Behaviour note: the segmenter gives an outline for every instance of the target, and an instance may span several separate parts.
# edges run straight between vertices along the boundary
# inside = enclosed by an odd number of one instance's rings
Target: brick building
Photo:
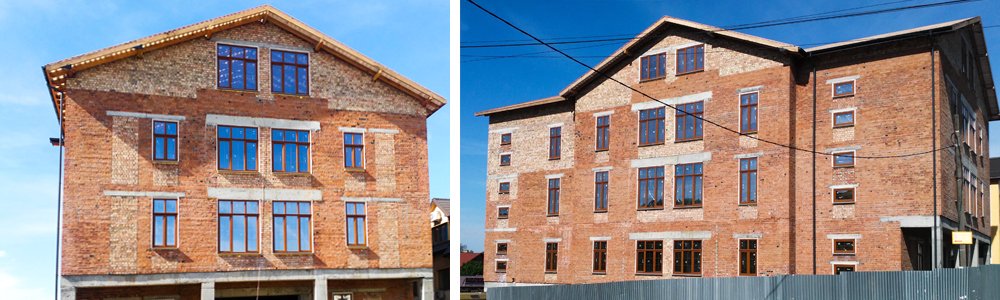
[[[778,274],[833,274],[845,271],[914,270],[957,266],[960,248],[950,244],[952,230],[973,230],[976,245],[965,248],[969,266],[986,262],[990,238],[986,184],[989,173],[987,122],[1000,118],[979,17],[966,19],[806,49],[754,36],[665,16],[587,73],[553,97],[478,112],[489,119],[485,278],[490,286],[524,284],[581,283],[682,277],[763,276]],[[961,125],[956,153],[953,123]],[[956,165],[961,166],[964,181],[955,181]]]
[[[373,299],[429,299],[433,296],[431,234],[426,222],[429,205],[426,118],[446,102],[440,96],[270,6],[261,6],[49,64],[42,68],[64,133],[65,156],[62,212],[61,299],[244,299]]]

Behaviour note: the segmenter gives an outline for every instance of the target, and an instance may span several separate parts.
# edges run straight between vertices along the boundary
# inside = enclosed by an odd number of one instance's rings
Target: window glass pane
[[[295,93],[296,83],[296,71],[295,67],[290,65],[286,65],[283,70],[284,74],[284,83],[282,91],[284,93]]]
[[[357,232],[358,237],[358,241],[361,245],[366,243],[366,234],[365,224],[363,220],[359,220],[358,223],[358,234]]]
[[[283,165],[284,167],[283,146],[285,145],[276,143],[273,146],[273,156],[272,160],[273,162],[272,166],[274,171],[284,171]]]
[[[311,204],[308,202],[300,202],[299,204],[298,202],[299,210],[300,214],[310,214],[311,212],[310,213]]]
[[[299,251],[299,240],[298,227],[299,223],[298,218],[293,216],[286,219],[286,232],[288,244],[286,246],[288,251]]]
[[[246,219],[243,217],[233,217],[233,251],[238,252],[246,252]]]
[[[164,201],[166,205],[165,211],[171,213],[175,213],[176,211],[176,201],[174,200],[167,200],[165,201]]]
[[[245,81],[244,76],[244,62],[240,60],[232,60],[232,89],[243,89]]]
[[[231,211],[231,202],[229,201],[220,201],[218,205],[219,205],[219,213],[230,213]]]
[[[232,154],[232,170],[244,170],[245,164],[244,166],[245,160],[244,156],[245,152],[244,141],[233,141],[232,144],[233,149]]]
[[[246,65],[246,89],[251,90],[256,90],[257,88],[256,63],[251,62],[247,62]]]
[[[284,202],[283,204],[285,205],[287,214],[298,214],[299,212],[297,203],[293,202]]]
[[[226,57],[230,56],[230,46],[224,45],[218,45],[218,50],[217,48],[218,54],[218,56],[226,56]]]
[[[311,236],[310,231],[310,218],[306,217],[299,218],[300,224],[299,226],[300,230],[299,236],[300,238],[300,249],[303,251],[310,251]]]
[[[242,139],[245,137],[244,132],[245,132],[245,128],[241,127],[236,127],[232,128],[232,138],[235,139]]]
[[[245,213],[245,202],[241,201],[235,201],[233,202],[232,203],[233,209],[233,213],[236,214],[241,214]]]
[[[308,150],[308,146],[303,145],[299,145],[298,148],[299,148],[298,165],[299,172],[309,172],[308,165],[309,161]]]
[[[247,235],[248,241],[248,246],[247,251],[257,251],[257,234],[258,236],[257,230],[258,223],[257,221],[257,217],[252,216],[247,218],[248,231]]]
[[[230,244],[230,228],[231,226],[230,221],[230,217],[219,217],[219,247],[220,251],[226,252],[231,251]]]
[[[298,86],[297,91],[298,94],[308,94],[308,73],[306,69],[299,67],[297,75],[298,76],[297,81]]]
[[[299,64],[304,65],[308,64],[308,55],[306,54],[298,54],[297,57],[296,63]]]
[[[238,58],[244,58],[244,54],[245,48],[243,47],[239,47],[233,46],[235,47],[232,47],[231,57]]]
[[[219,59],[218,80],[218,87],[230,87],[230,83],[229,76],[230,71],[229,60]]]
[[[176,245],[175,240],[175,222],[176,224],[175,216],[166,216],[166,245]]]
[[[274,220],[274,231],[275,239],[274,237],[275,243],[274,241],[276,251],[286,251],[284,246],[286,240],[284,235],[285,229],[284,231],[285,226],[284,223],[285,221],[283,217],[275,217]]]
[[[257,50],[256,48],[247,48],[246,50],[245,57],[248,59],[256,60]]]
[[[285,148],[285,153],[284,153],[286,161],[286,172],[297,172],[297,168],[295,163],[297,160],[296,155],[297,157],[297,148],[292,144]]]
[[[256,170],[256,158],[257,148],[256,150],[257,144],[254,142],[248,142],[246,147],[247,151],[246,155],[247,159],[247,170]]]
[[[166,158],[172,160],[176,159],[176,139],[174,138],[169,138],[168,137],[166,146],[167,152]]]
[[[271,74],[272,81],[272,92],[281,92],[282,88],[282,79],[284,78],[282,73],[282,69],[280,65],[272,65],[272,76]]]
[[[217,130],[218,132],[218,137],[223,138],[229,138],[231,135],[231,128],[229,127],[223,126],[219,126]]]
[[[164,230],[164,216],[154,216],[154,245],[159,246],[164,246],[163,228]]]
[[[272,51],[272,58],[271,58],[273,62],[280,62],[284,59],[282,59],[282,55],[283,53],[279,51]]]
[[[251,202],[246,202],[246,209],[247,213],[253,214],[257,214],[258,212],[258,203],[255,201],[249,201]]]

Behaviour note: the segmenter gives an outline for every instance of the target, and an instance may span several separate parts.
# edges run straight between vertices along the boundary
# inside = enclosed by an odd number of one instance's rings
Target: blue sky
[[[0,291],[9,299],[51,299],[54,290],[56,199],[58,172],[58,149],[49,145],[47,138],[58,136],[58,128],[52,105],[46,93],[40,67],[46,63],[249,8],[265,2],[261,1],[242,1],[237,5],[208,1],[172,1],[168,2],[53,0],[25,1],[2,0],[0,5],[0,63],[5,69],[0,75],[0,148],[0,200]],[[447,98],[449,89],[449,6],[447,2],[436,0],[369,0],[365,1],[288,1],[268,2],[276,7]],[[431,184],[431,197],[448,197],[449,147],[449,109],[447,105],[428,119]]]
[[[471,61],[483,58],[469,55],[507,55],[548,50],[540,46],[482,49],[462,49],[461,80],[461,187],[461,239],[471,250],[483,250],[483,236],[486,166],[487,118],[473,116],[474,112],[554,95],[585,72],[585,68],[565,58],[554,58],[553,52],[540,57]],[[723,26],[771,20],[870,5],[873,1],[801,1],[797,0],[753,1],[608,1],[590,0],[568,1],[490,1],[480,0],[480,4],[525,30],[543,39],[565,37],[637,34],[664,15],[671,16],[717,26]],[[840,41],[980,15],[986,25],[1000,24],[1000,3],[996,0],[987,0],[965,4],[877,15],[753,29],[742,32],[797,45]],[[462,0],[461,15],[461,38],[463,44],[476,41],[497,41],[503,43],[528,38]],[[590,65],[596,64],[625,42],[567,51]],[[1000,28],[986,29],[987,49],[1000,52]],[[903,6],[934,2],[925,0],[904,2],[875,8]],[[1000,149],[1000,138],[992,138],[991,149]],[[599,44],[558,45],[562,49]],[[1000,132],[997,124],[991,124],[991,132]],[[1000,60],[993,59],[994,71]],[[875,3],[896,2],[884,0]]]

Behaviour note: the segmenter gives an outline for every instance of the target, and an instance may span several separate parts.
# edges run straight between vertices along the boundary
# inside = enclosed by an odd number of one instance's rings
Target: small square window
[[[855,203],[855,188],[838,188],[833,190],[833,201],[835,204],[840,203]]]
[[[508,219],[509,215],[509,207],[499,207],[498,210],[498,219]]]
[[[844,272],[854,272],[855,270],[855,265],[851,265],[837,264],[838,265],[834,265],[834,275],[838,275]]]
[[[843,112],[838,112],[833,114],[833,128],[849,127],[854,126],[854,111],[847,111]]]
[[[841,168],[854,167],[855,163],[855,151],[846,151],[844,152],[839,152],[833,153],[833,161],[834,167]]]
[[[499,194],[509,194],[510,192],[510,183],[508,182],[501,182],[499,185]]]
[[[841,97],[845,97],[852,96],[855,94],[855,81],[849,81],[847,82],[835,83],[833,86],[833,98]]]
[[[834,255],[852,255],[856,254],[855,247],[855,239],[834,239]]]
[[[509,166],[511,163],[511,155],[509,154],[501,154],[500,157],[500,166]]]
[[[496,261],[496,272],[499,273],[505,273],[507,269],[507,261],[501,261]]]
[[[503,255],[507,254],[508,246],[508,244],[506,243],[497,243],[497,247],[496,252],[497,255]]]
[[[676,61],[676,74],[679,75],[701,71],[704,69],[704,45],[696,45],[690,47],[679,49],[677,50]]]
[[[158,121],[153,120],[153,157],[154,161],[165,161],[176,162],[178,159],[177,153],[178,131],[178,122]]]
[[[501,135],[501,140],[500,145],[510,145],[512,140],[512,134],[510,133],[505,133]]]
[[[666,53],[660,53],[640,57],[640,79],[641,81],[656,79],[665,77],[666,73],[665,69]]]

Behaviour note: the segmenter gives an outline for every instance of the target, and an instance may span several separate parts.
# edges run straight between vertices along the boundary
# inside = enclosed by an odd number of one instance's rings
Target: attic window
[[[281,94],[300,95],[309,95],[309,70],[308,72],[309,63],[308,54],[291,52],[286,51],[272,50],[271,55],[272,79],[272,92]]]
[[[641,65],[640,76],[640,80],[651,80],[665,77],[665,64],[666,54],[664,53],[649,55],[640,58]]]
[[[257,91],[257,49],[253,47],[246,47],[218,44],[217,48],[218,64],[218,77],[217,86],[221,89],[242,90]]]
[[[696,45],[694,46],[678,49],[676,57],[677,67],[676,74],[679,75],[696,72],[704,70],[704,45]]]

